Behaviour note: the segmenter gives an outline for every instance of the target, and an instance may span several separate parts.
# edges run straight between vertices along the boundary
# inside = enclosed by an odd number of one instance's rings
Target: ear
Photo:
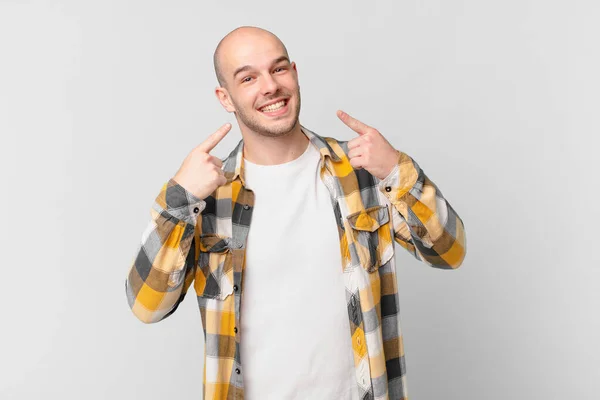
[[[229,94],[226,88],[222,87],[216,87],[215,90],[215,94],[217,98],[225,110],[230,113],[236,111],[235,107],[234,107],[232,102],[231,102]]]

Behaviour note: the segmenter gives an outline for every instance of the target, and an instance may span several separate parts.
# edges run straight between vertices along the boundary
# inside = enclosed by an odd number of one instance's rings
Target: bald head
[[[263,44],[270,45],[281,46],[284,54],[289,58],[287,50],[282,41],[275,35],[269,31],[261,28],[250,26],[243,26],[235,29],[222,38],[216,48],[213,56],[213,60],[215,72],[219,85],[223,87],[227,87],[228,79],[233,78],[227,74],[231,74],[230,62],[232,58],[235,58],[235,53],[240,50],[249,46],[257,47]]]

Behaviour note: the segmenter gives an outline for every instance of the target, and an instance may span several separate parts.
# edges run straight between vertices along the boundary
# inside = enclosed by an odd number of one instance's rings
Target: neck
[[[277,137],[270,137],[261,135],[254,132],[243,132],[242,136],[244,141],[243,157],[254,164],[265,165],[273,165],[282,164],[293,160],[299,157],[305,151],[308,144],[308,139],[301,129],[299,120],[292,130],[283,136]]]

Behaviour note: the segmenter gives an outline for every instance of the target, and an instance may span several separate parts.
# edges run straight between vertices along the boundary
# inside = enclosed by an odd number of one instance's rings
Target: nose
[[[266,74],[263,78],[261,84],[261,90],[263,95],[265,95],[274,94],[277,90],[279,86],[277,81],[275,80],[271,74]]]

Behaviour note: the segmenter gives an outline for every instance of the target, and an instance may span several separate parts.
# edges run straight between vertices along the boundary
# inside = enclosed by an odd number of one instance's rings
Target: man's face
[[[301,102],[296,67],[295,63],[290,62],[279,42],[269,37],[260,37],[249,40],[244,40],[243,44],[228,46],[223,53],[223,71],[231,104],[229,111],[235,112],[238,122],[258,134],[271,137],[277,137],[289,133],[298,123]]]

